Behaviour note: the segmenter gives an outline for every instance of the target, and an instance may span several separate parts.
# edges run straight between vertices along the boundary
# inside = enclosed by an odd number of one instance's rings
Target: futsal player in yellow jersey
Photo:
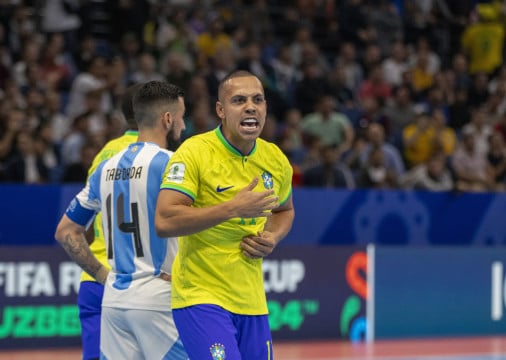
[[[83,360],[100,359],[100,328],[101,306],[104,286],[96,281],[94,278],[85,272],[83,272],[81,278],[81,282],[78,294],[78,300],[79,314],[81,325],[81,331]],[[126,89],[121,101],[121,108],[128,125],[129,129],[121,136],[108,142],[95,157],[89,170],[88,175],[92,174],[97,167],[101,162],[110,158],[125,148],[130,144],[136,142],[138,137],[137,124],[134,118],[132,102],[133,95],[143,84],[135,84]],[[93,241],[90,245],[91,251],[106,268],[110,269],[107,259],[105,244],[103,234],[101,213],[98,213],[94,222],[94,234]]]
[[[218,129],[186,139],[170,160],[157,202],[155,225],[159,236],[179,236],[179,250],[172,269],[172,304],[174,320],[190,359],[237,359],[272,360],[272,339],[269,327],[266,297],[263,284],[262,258],[270,254],[278,243],[290,230],[294,217],[292,198],[292,168],[287,158],[276,145],[259,138],[266,120],[267,107],[262,84],[256,76],[244,71],[237,71],[224,78],[220,84],[216,111],[222,122]]]

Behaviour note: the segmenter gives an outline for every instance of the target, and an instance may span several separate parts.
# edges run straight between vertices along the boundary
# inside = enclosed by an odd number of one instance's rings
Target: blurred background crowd
[[[506,184],[506,67],[503,63],[505,53],[506,1],[446,0],[231,0],[227,1],[157,0],[0,0],[0,181],[26,183],[84,182],[93,157],[107,141],[122,134],[127,127],[118,103],[126,86],[151,80],[166,80],[182,87],[186,94],[186,124],[185,138],[214,128],[219,124],[214,111],[218,82],[233,69],[244,69],[256,74],[264,83],[269,111],[268,118],[262,137],[278,144],[292,162],[294,169],[293,185],[335,188],[376,188],[475,191],[505,191]]]

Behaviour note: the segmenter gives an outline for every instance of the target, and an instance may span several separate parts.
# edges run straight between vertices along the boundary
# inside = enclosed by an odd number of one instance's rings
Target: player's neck
[[[141,142],[147,142],[154,143],[163,148],[167,147],[166,146],[166,138],[165,133],[161,131],[158,129],[153,129],[149,128],[151,129],[145,129],[139,130],[138,140],[136,141]]]

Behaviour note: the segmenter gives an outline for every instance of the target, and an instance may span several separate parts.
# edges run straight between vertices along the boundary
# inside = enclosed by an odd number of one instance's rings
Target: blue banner
[[[489,245],[506,244],[506,193],[448,193],[401,191],[361,190],[332,190],[295,188],[293,194],[296,211],[296,218],[292,230],[281,244],[365,245],[372,243],[380,245]],[[0,185],[0,245],[55,245],[54,232],[57,222],[71,199],[81,188],[77,185],[58,186],[54,185],[37,186],[15,185]]]
[[[505,283],[506,247],[487,248],[465,247],[381,247],[375,247],[374,267],[370,281],[373,289],[370,299],[373,306],[367,316],[372,321],[370,325],[376,339],[438,336],[487,335],[506,334],[506,302]]]

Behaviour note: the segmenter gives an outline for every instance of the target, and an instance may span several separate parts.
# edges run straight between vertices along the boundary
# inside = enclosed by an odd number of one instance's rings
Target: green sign
[[[54,337],[70,337],[79,336],[81,331],[78,313],[78,309],[76,305],[62,305],[56,306],[43,305],[39,306],[7,306],[3,308],[2,318],[3,320],[0,326],[0,340],[10,337],[15,338]]]

